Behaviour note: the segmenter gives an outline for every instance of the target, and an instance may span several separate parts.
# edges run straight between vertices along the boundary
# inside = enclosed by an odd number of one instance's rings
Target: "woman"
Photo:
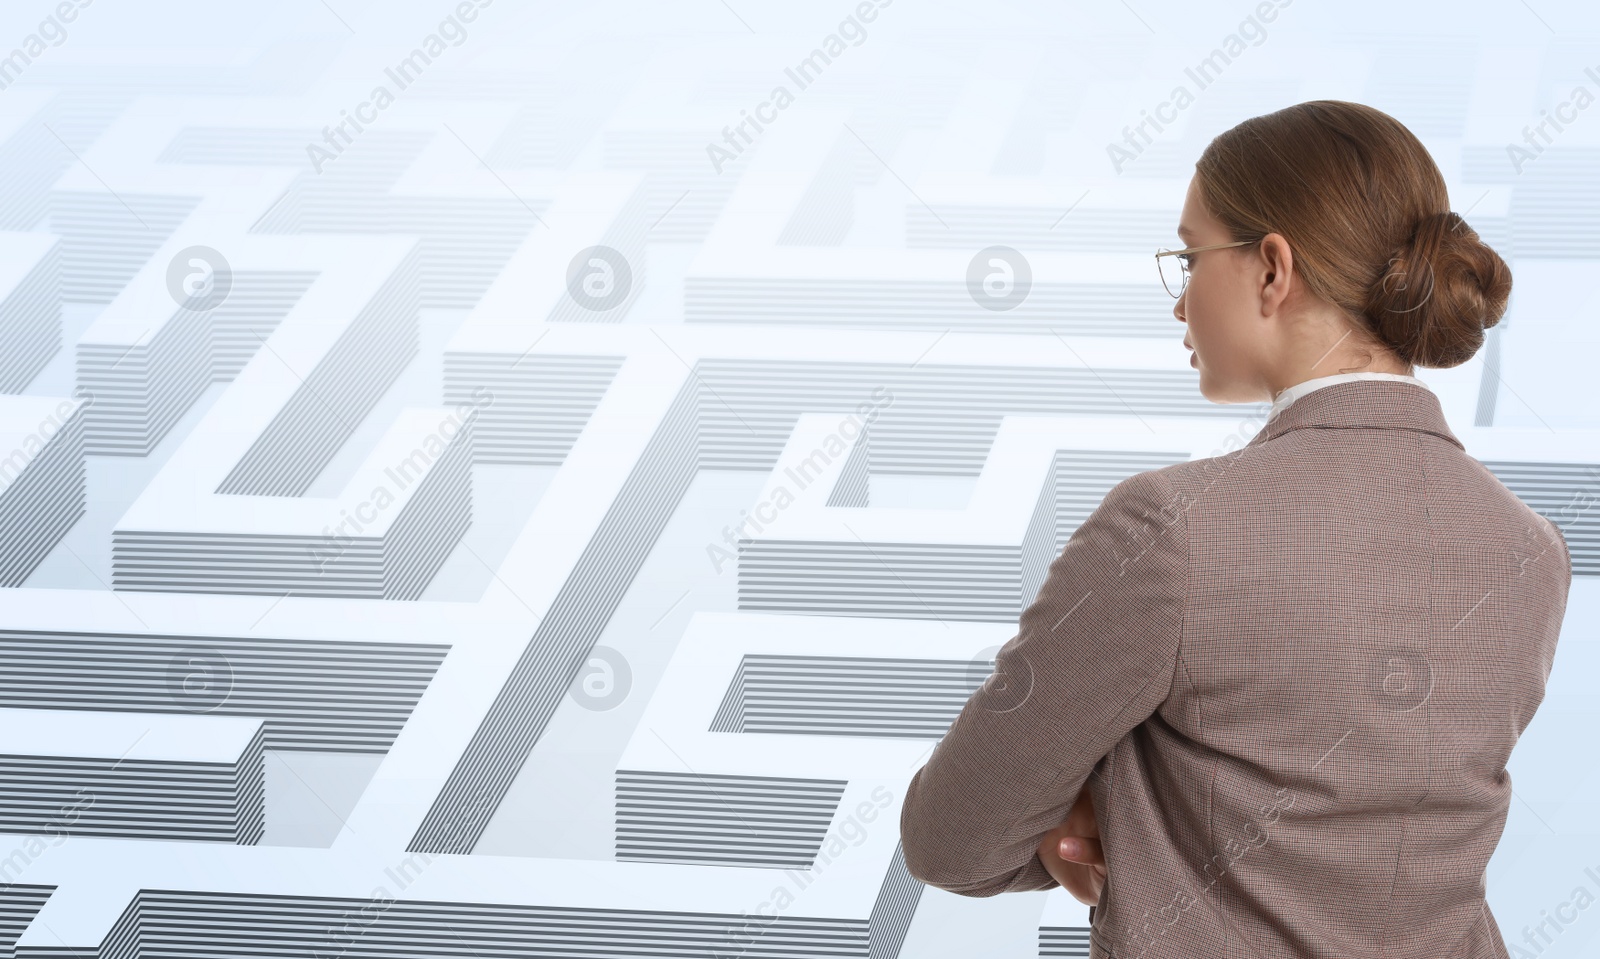
[[[1268,421],[1242,449],[1128,477],[1071,536],[994,668],[908,786],[900,823],[905,864],[916,879],[969,897],[1064,886],[1092,908],[1090,957],[1395,957],[1479,959],[1509,955],[1484,899],[1484,868],[1501,835],[1512,794],[1505,761],[1542,700],[1571,581],[1571,558],[1559,529],[1521,501],[1461,446],[1414,367],[1455,367],[1473,356],[1508,304],[1509,268],[1450,207],[1442,176],[1418,139],[1390,116],[1358,103],[1313,100],[1244,122],[1214,139],[1197,162],[1177,231],[1190,248],[1162,258],[1185,267],[1171,282],[1203,394],[1215,403],[1273,401]]]

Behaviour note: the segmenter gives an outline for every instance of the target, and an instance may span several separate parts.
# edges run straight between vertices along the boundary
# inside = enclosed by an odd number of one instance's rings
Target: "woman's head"
[[[1510,268],[1451,210],[1443,176],[1419,140],[1399,122],[1377,109],[1351,102],[1318,99],[1247,120],[1213,139],[1196,164],[1178,229],[1185,247],[1248,240],[1248,245],[1191,254],[1191,278],[1173,313],[1187,324],[1204,395],[1216,402],[1248,402],[1271,398],[1287,386],[1316,377],[1359,370],[1412,374],[1414,366],[1448,368],[1469,360],[1505,311],[1511,287]]]

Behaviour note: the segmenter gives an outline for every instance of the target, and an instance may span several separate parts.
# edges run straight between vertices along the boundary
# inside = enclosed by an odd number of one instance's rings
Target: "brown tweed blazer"
[[[1035,851],[1087,784],[1095,805],[1109,877],[1091,919],[1093,959],[1251,959],[1506,959],[1508,952],[1485,900],[1484,869],[1501,836],[1512,795],[1506,760],[1543,698],[1571,581],[1571,557],[1561,530],[1510,492],[1450,431],[1432,391],[1400,380],[1333,383],[1293,401],[1238,450],[1131,476],[1117,485],[1067,542],[984,686],[975,692],[908,788],[899,823],[906,865],[920,881],[969,897],[1054,888]]]

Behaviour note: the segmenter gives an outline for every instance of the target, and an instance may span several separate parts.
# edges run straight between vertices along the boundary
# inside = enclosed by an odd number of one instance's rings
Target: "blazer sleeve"
[[[1113,488],[1052,562],[1036,599],[1020,615],[1018,633],[999,649],[993,674],[971,696],[925,764],[910,779],[899,820],[905,865],[917,880],[959,894],[983,898],[1004,892],[1043,890],[1057,885],[1035,853],[1046,832],[1060,825],[1096,764],[1117,741],[1152,714],[1168,696],[1177,659],[1188,588],[1189,564],[1185,500],[1158,470],[1133,475]]]

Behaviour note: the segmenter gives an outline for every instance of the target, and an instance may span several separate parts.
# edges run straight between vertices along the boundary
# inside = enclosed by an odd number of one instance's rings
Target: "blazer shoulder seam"
[[[1172,504],[1179,518],[1179,522],[1172,525],[1181,525],[1181,542],[1175,547],[1182,561],[1183,573],[1182,597],[1177,621],[1172,675],[1167,694],[1169,700],[1177,684],[1179,675],[1192,686],[1182,654],[1188,617],[1191,606],[1193,574],[1192,538],[1190,534],[1190,521],[1189,510],[1198,502],[1197,498],[1186,496],[1161,468],[1149,472],[1163,492],[1163,502]]]

